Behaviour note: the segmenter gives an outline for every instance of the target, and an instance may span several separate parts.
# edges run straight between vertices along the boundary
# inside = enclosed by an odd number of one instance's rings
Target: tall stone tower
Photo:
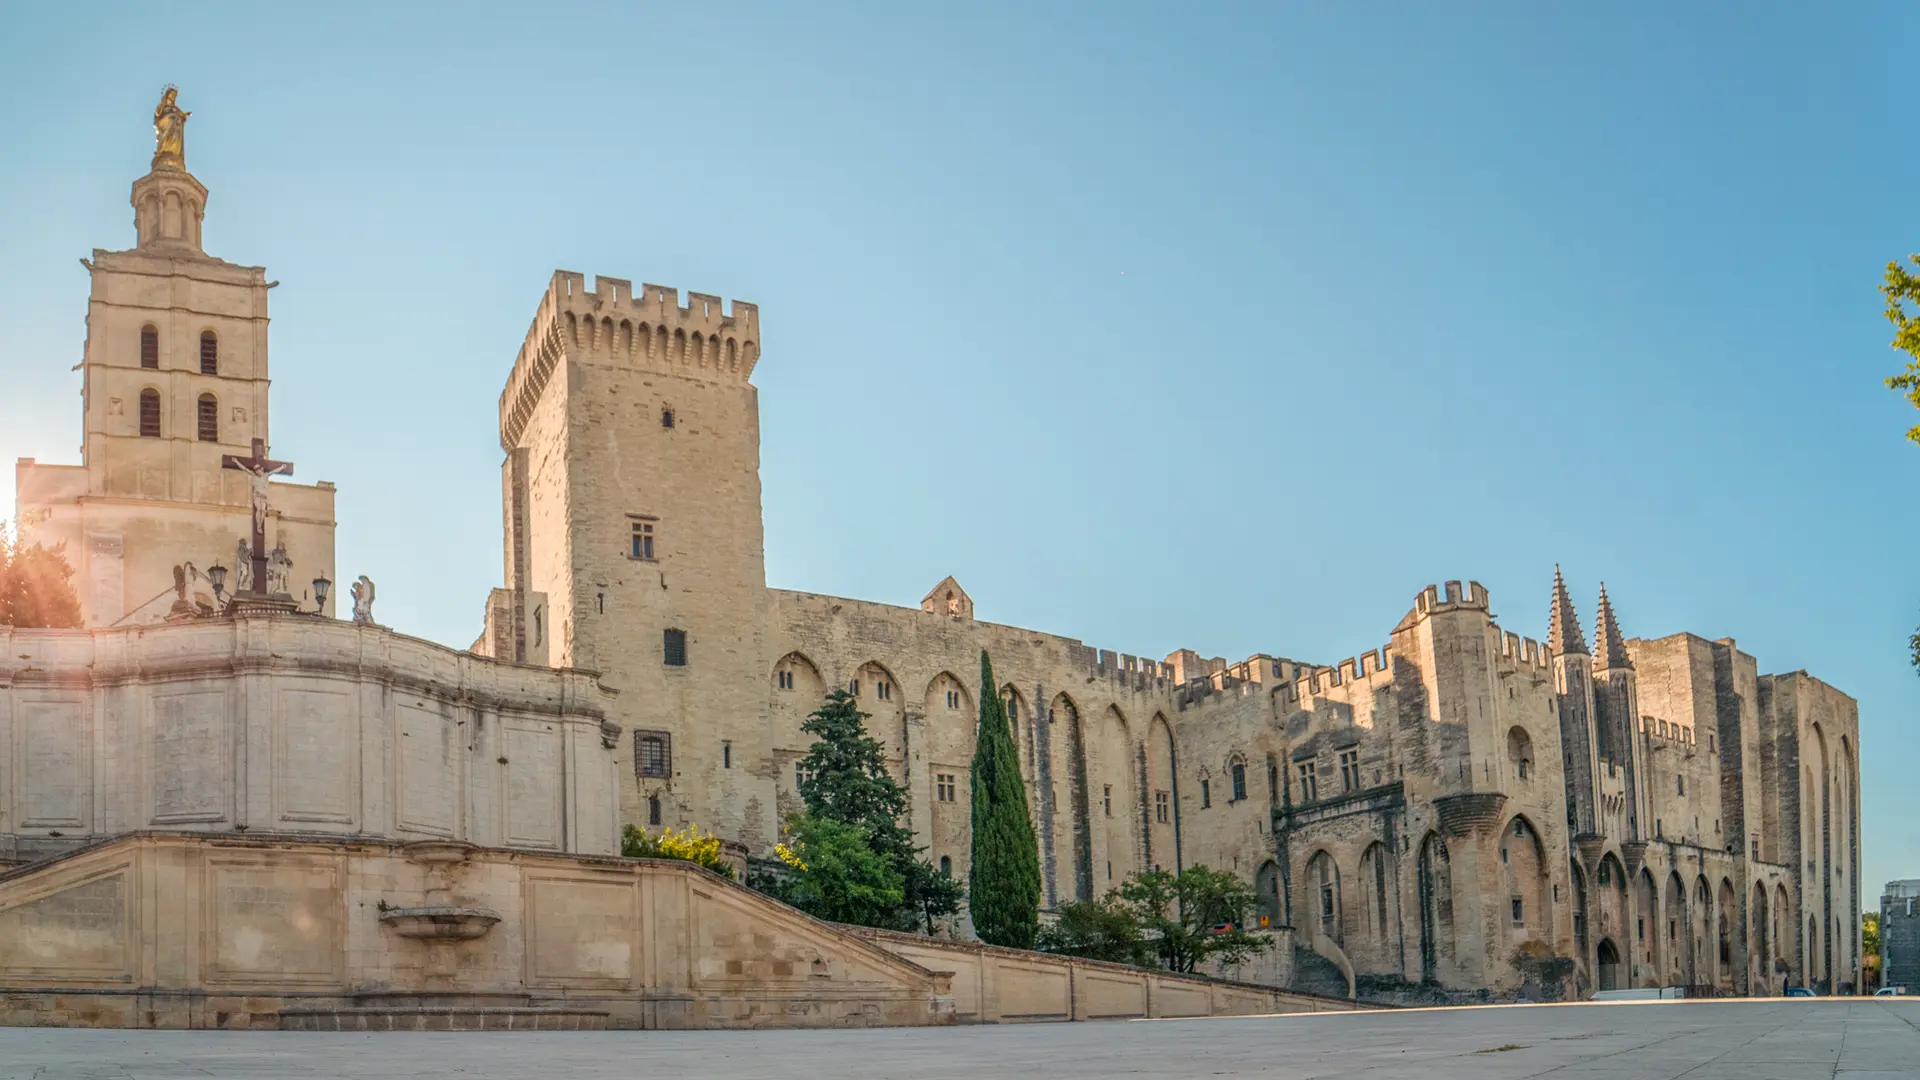
[[[1600,590],[1594,646],[1594,693],[1596,725],[1600,732],[1601,755],[1619,775],[1625,816],[1623,842],[1633,844],[1655,839],[1649,826],[1652,815],[1645,763],[1644,737],[1640,729],[1637,677],[1615,615],[1602,583]],[[1638,867],[1629,865],[1630,873]]]
[[[47,465],[23,458],[17,465],[18,520],[25,543],[65,544],[86,626],[164,618],[174,598],[173,566],[189,562],[201,571],[217,562],[234,568],[239,541],[251,533],[246,476],[221,467],[223,454],[248,454],[253,439],[269,440],[268,290],[264,268],[237,265],[206,255],[201,241],[208,190],[185,168],[185,114],[169,88],[154,116],[156,147],[150,171],[132,186],[137,245],[125,251],[96,250],[82,262],[92,276],[83,370],[84,439],[80,466]],[[329,482],[311,486],[280,483],[272,487],[268,544],[284,546],[292,561],[291,592],[303,596],[301,581],[334,574],[334,488]],[[195,591],[211,593],[201,577]]]
[[[598,277],[589,291],[581,274],[561,270],[552,277],[500,401],[506,588],[494,592],[479,650],[509,661],[595,669],[618,694],[617,707],[632,757],[623,786],[623,820],[658,826],[695,825],[762,850],[776,832],[774,788],[766,745],[770,659],[764,655],[768,614],[760,495],[757,391],[749,380],[761,347],[756,307],[692,292],[683,306],[676,289]]]

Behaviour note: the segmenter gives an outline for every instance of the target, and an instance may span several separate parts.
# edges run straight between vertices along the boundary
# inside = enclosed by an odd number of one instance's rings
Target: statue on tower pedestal
[[[169,84],[154,112],[154,127],[156,142],[156,151],[151,166],[156,169],[168,167],[184,170],[184,126],[191,113],[180,109],[177,104],[177,88]]]

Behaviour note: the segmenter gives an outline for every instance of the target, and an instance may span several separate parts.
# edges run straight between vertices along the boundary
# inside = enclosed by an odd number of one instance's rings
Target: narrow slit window
[[[211,394],[201,394],[197,401],[198,440],[204,442],[219,442],[218,404],[216,398]]]
[[[218,375],[218,343],[217,336],[211,331],[202,332],[200,340],[200,370],[203,375]]]
[[[158,336],[156,328],[150,325],[142,328],[140,332],[139,357],[141,368],[158,369]]]
[[[141,437],[154,438],[161,438],[161,412],[159,395],[156,390],[146,389],[141,392],[139,402],[139,433]]]

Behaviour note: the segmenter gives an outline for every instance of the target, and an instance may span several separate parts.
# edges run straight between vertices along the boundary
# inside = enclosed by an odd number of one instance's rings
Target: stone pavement
[[[1149,1076],[1161,1080],[1208,1077],[1332,1078],[1374,1080],[1515,1080],[1549,1075],[1560,1080],[1908,1080],[1920,1074],[1920,1000],[1804,1000],[1739,1002],[1673,1002],[1495,1007],[1190,1020],[844,1031],[357,1034],[0,1029],[0,1080],[236,1078],[615,1078],[911,1078],[1042,1077],[1049,1080]]]

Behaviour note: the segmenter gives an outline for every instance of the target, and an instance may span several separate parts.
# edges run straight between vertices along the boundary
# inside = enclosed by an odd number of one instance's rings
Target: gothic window
[[[952,774],[941,773],[936,775],[936,796],[938,801],[948,803],[954,802],[956,797],[956,776]]]
[[[1107,784],[1103,786],[1103,808],[1104,816],[1112,817],[1112,784]]]
[[[213,394],[201,394],[197,402],[198,436],[199,441],[208,442],[219,442],[218,404]]]
[[[156,327],[149,325],[143,327],[140,332],[140,364],[141,368],[158,369],[158,336]]]
[[[793,671],[784,669],[777,672],[777,684],[779,689],[789,691],[793,689]]]
[[[670,736],[667,732],[649,731],[635,731],[634,765],[636,778],[666,778],[670,777]]]
[[[1519,896],[1511,896],[1510,901],[1511,917],[1514,925],[1524,925],[1524,905],[1523,898]]]
[[[1312,761],[1304,761],[1297,764],[1297,769],[1300,781],[1302,802],[1312,802],[1318,799],[1317,790],[1316,763]]]
[[[1343,793],[1350,793],[1359,790],[1361,782],[1357,748],[1340,752],[1338,760],[1341,774],[1342,789]]]
[[[200,340],[200,369],[202,374],[209,375],[218,375],[218,345],[217,338],[213,331],[209,330],[202,333]]]
[[[647,802],[648,825],[656,827],[662,825],[662,808],[661,801],[658,795],[649,795]]]
[[[661,417],[661,424],[664,429],[672,429],[675,425],[675,417],[674,410],[669,406],[662,408]]]
[[[727,769],[731,769],[731,744],[727,741],[723,741],[723,768]]]
[[[851,696],[858,697],[860,694],[860,682],[858,678],[850,680],[848,691]]]
[[[1603,860],[1599,868],[1598,875],[1598,881],[1600,885],[1606,886],[1611,884],[1611,871],[1610,864]]]
[[[942,856],[940,860],[940,871],[943,876],[950,878],[952,877],[952,861],[950,856]]]
[[[1157,791],[1154,796],[1155,808],[1155,818],[1157,823],[1166,824],[1170,822],[1170,805],[1169,796],[1166,791]]]
[[[876,695],[879,700],[890,700],[891,690],[891,684],[887,680],[881,679],[876,679]]]
[[[631,523],[630,548],[630,558],[638,560],[655,561],[654,526],[652,520],[636,520]]]
[[[1201,787],[1201,808],[1210,808],[1210,780],[1203,776],[1200,781]]]
[[[663,663],[667,666],[687,666],[686,633],[683,629],[669,628],[663,632]]]
[[[1682,775],[1676,776],[1677,786],[1677,794],[1681,796],[1685,796],[1685,777]]]
[[[1240,762],[1234,762],[1230,769],[1230,774],[1232,793],[1232,801],[1236,802],[1246,800],[1245,764]]]
[[[951,709],[958,709],[960,706],[960,694],[958,690],[950,689],[946,693],[947,707]]]
[[[141,392],[139,404],[139,433],[141,437],[157,438],[161,436],[161,413],[159,393],[155,390],[147,389]]]
[[[1267,783],[1269,790],[1269,800],[1276,803],[1279,801],[1277,764],[1273,756],[1269,755],[1267,759]]]

